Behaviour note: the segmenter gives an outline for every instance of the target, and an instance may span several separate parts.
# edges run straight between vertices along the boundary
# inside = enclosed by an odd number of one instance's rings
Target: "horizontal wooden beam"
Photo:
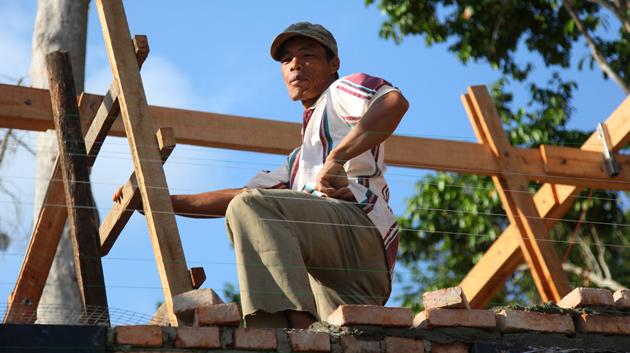
[[[142,204],[135,172],[132,173],[127,182],[123,185],[122,198],[119,203],[114,203],[112,207],[99,227],[100,245],[100,252],[101,256],[107,255],[126,224],[133,214]],[[157,137],[162,163],[164,163],[170,155],[175,146],[175,137],[171,128],[160,128],[157,133]]]
[[[149,106],[155,128],[172,126],[178,143],[191,145],[278,154],[287,154],[300,143],[300,124],[279,121],[161,107]],[[389,165],[489,176],[501,174],[500,168],[488,147],[478,143],[403,136],[394,136],[386,142],[386,161]],[[554,160],[545,161],[539,149],[514,148],[513,152],[522,163],[521,174],[529,180],[544,183],[563,184],[604,189],[630,190],[630,157],[616,155],[622,170],[620,175],[610,178],[602,172],[601,146],[595,138],[588,141],[590,148],[582,149],[552,146],[553,150],[560,150],[569,156],[568,163],[580,168],[554,168]],[[31,88],[0,84],[0,128],[10,128],[40,131],[53,128],[48,91]],[[94,116],[94,112],[103,100],[102,96],[83,94],[81,116]],[[117,120],[110,131],[110,135],[124,137],[125,133],[121,123]],[[624,142],[618,134],[611,133],[611,140]],[[87,118],[83,124],[90,124]]]

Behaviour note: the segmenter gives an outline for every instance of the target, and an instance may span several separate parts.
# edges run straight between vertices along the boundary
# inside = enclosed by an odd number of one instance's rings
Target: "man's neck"
[[[321,91],[319,95],[314,98],[306,100],[301,101],[305,110],[313,107],[319,99],[321,96],[336,79],[335,76],[331,76],[331,78],[325,88]]]

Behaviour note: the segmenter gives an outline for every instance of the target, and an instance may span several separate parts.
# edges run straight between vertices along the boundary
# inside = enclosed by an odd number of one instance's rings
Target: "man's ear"
[[[336,56],[332,59],[331,60],[331,68],[333,69],[331,73],[333,74],[339,70],[340,65],[340,61],[338,56]]]

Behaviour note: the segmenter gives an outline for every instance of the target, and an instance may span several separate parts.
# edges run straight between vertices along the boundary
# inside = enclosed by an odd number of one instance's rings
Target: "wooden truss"
[[[80,234],[73,239],[99,244],[95,250],[88,253],[75,248],[75,258],[86,259],[97,257],[100,270],[100,256],[108,252],[120,231],[131,215],[127,208],[136,209],[142,204],[146,217],[167,307],[172,307],[173,296],[193,289],[193,281],[188,271],[162,166],[154,161],[166,159],[175,144],[173,131],[167,128],[159,128],[156,136],[139,71],[141,65],[148,54],[148,45],[145,37],[138,37],[132,42],[121,0],[98,0],[97,6],[114,78],[114,82],[105,96],[98,105],[89,105],[94,102],[83,98],[72,114],[93,117],[84,138],[85,144],[83,151],[89,165],[93,164],[103,142],[116,118],[120,114],[130,148],[135,170],[125,187],[121,206],[113,208],[100,228],[100,245],[97,235],[90,239],[88,234]],[[5,322],[31,322],[36,319],[33,310],[37,307],[69,210],[74,211],[78,206],[70,202],[66,169],[61,163],[67,156],[65,149],[61,149],[51,177],[40,213],[38,217],[22,267],[5,316]],[[95,280],[85,283],[96,267],[77,262],[77,278],[86,278],[80,285],[84,306],[106,306],[105,291],[102,274]],[[169,309],[170,324],[177,325],[177,318]],[[68,201],[69,209],[54,206]],[[58,106],[53,99],[53,109],[57,115]],[[62,171],[64,184],[60,183]]]
[[[630,157],[614,154],[621,171],[612,178],[604,166],[603,150],[605,146],[594,132],[581,149],[546,145],[536,149],[515,147],[510,145],[488,91],[484,86],[469,87],[462,100],[479,142],[475,143],[434,139],[394,136],[387,141],[386,163],[398,166],[491,176],[511,223],[461,283],[472,307],[484,307],[523,260],[528,264],[542,300],[559,301],[571,288],[546,232],[570,209],[574,198],[584,187],[630,191]],[[81,93],[78,108],[83,128],[88,164],[92,165],[106,136],[127,136],[134,164],[134,172],[124,186],[122,202],[113,207],[99,228],[99,257],[107,254],[134,210],[143,204],[167,306],[172,305],[172,296],[198,287],[203,273],[188,270],[177,229],[162,165],[151,161],[167,159],[175,144],[175,135],[180,143],[202,146],[268,153],[288,154],[300,141],[300,124],[152,106],[147,105],[139,69],[148,53],[147,37],[137,36],[132,43],[121,0],[97,0],[97,6],[114,79],[105,97]],[[52,206],[65,203],[61,163],[57,161],[48,188],[5,318],[5,322],[31,322],[35,317],[25,318],[19,314],[37,307],[68,212],[66,208]],[[0,127],[40,131],[54,128],[50,91],[7,85],[0,85]],[[609,152],[617,151],[630,141],[630,98],[627,98],[603,124]],[[531,180],[543,185],[533,197],[526,187]],[[171,311],[169,319],[176,326],[177,320]]]

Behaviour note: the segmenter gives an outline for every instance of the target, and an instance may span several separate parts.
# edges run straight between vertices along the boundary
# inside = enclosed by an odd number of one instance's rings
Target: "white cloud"
[[[195,101],[195,96],[191,80],[174,64],[164,57],[156,56],[150,56],[145,63],[142,69],[143,82],[148,102],[153,105],[159,105],[173,107],[187,108],[193,106]]]

